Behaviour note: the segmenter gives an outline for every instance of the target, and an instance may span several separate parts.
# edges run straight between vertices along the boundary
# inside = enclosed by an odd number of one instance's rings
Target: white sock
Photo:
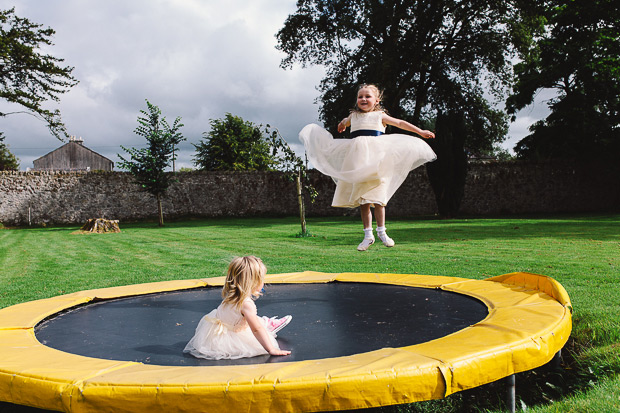
[[[372,228],[366,228],[364,229],[365,237],[363,238],[368,239],[373,239],[373,232]]]
[[[381,226],[383,227],[378,227],[376,228],[379,239],[383,242],[386,247],[390,247],[394,246],[394,241],[387,235],[385,226]]]

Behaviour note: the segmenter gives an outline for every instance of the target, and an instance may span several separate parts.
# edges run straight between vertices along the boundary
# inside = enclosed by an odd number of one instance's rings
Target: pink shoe
[[[267,330],[273,333],[277,333],[287,325],[289,324],[292,319],[292,315],[287,315],[283,317],[278,319],[277,317],[273,317],[268,320],[267,325]]]

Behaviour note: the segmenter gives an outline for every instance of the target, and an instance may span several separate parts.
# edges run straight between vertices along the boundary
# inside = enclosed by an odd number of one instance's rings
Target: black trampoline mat
[[[325,284],[278,284],[266,286],[264,295],[256,301],[259,316],[293,316],[291,323],[277,334],[280,348],[292,350],[291,356],[275,357],[267,355],[235,360],[207,360],[195,358],[182,352],[203,315],[216,308],[221,303],[221,287],[211,287],[136,296],[95,302],[64,311],[38,324],[35,329],[35,335],[42,344],[66,352],[95,358],[141,362],[147,364],[174,366],[235,365],[309,360],[345,356],[391,347],[400,347],[422,343],[448,335],[481,321],[488,315],[487,307],[480,301],[464,295],[433,289],[370,283],[352,283],[333,282]]]

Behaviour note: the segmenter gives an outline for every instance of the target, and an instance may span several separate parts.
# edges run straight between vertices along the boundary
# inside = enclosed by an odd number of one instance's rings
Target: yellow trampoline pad
[[[55,350],[40,343],[34,335],[34,327],[44,319],[63,310],[96,300],[223,285],[224,277],[143,284],[86,291],[20,304],[0,310],[0,401],[65,412],[120,412],[271,411],[308,412],[364,408],[442,398],[458,391],[482,385],[548,363],[565,344],[571,332],[571,302],[564,288],[552,278],[529,273],[513,273],[482,280],[451,277],[398,274],[301,272],[268,275],[266,281],[271,284],[346,282],[388,284],[444,290],[476,298],[486,304],[489,314],[484,320],[447,336],[420,344],[398,348],[387,348],[351,356],[293,362],[227,366],[162,366],[86,357]]]

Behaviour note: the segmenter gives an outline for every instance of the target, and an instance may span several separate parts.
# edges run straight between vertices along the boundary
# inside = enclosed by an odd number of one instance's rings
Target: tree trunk
[[[299,210],[302,232],[302,236],[305,236],[307,232],[306,225],[305,214],[305,210],[302,192],[301,177],[301,170],[297,171],[296,179],[297,193]]]
[[[90,232],[99,233],[114,232],[116,233],[121,232],[118,222],[118,220],[109,220],[101,218],[95,219],[89,219],[81,228],[82,231],[86,231]]]
[[[162,227],[164,226],[163,213],[161,198],[161,194],[157,194],[157,203],[159,219],[159,226]]]
[[[465,179],[467,171],[467,157],[464,150],[464,144],[466,132],[465,121],[462,113],[449,113],[445,115],[440,113],[437,117],[436,134],[437,138],[427,141],[437,155],[437,160],[427,164],[428,177],[434,192],[439,213],[442,217],[447,218],[456,216],[460,208],[461,201],[464,195]]]

